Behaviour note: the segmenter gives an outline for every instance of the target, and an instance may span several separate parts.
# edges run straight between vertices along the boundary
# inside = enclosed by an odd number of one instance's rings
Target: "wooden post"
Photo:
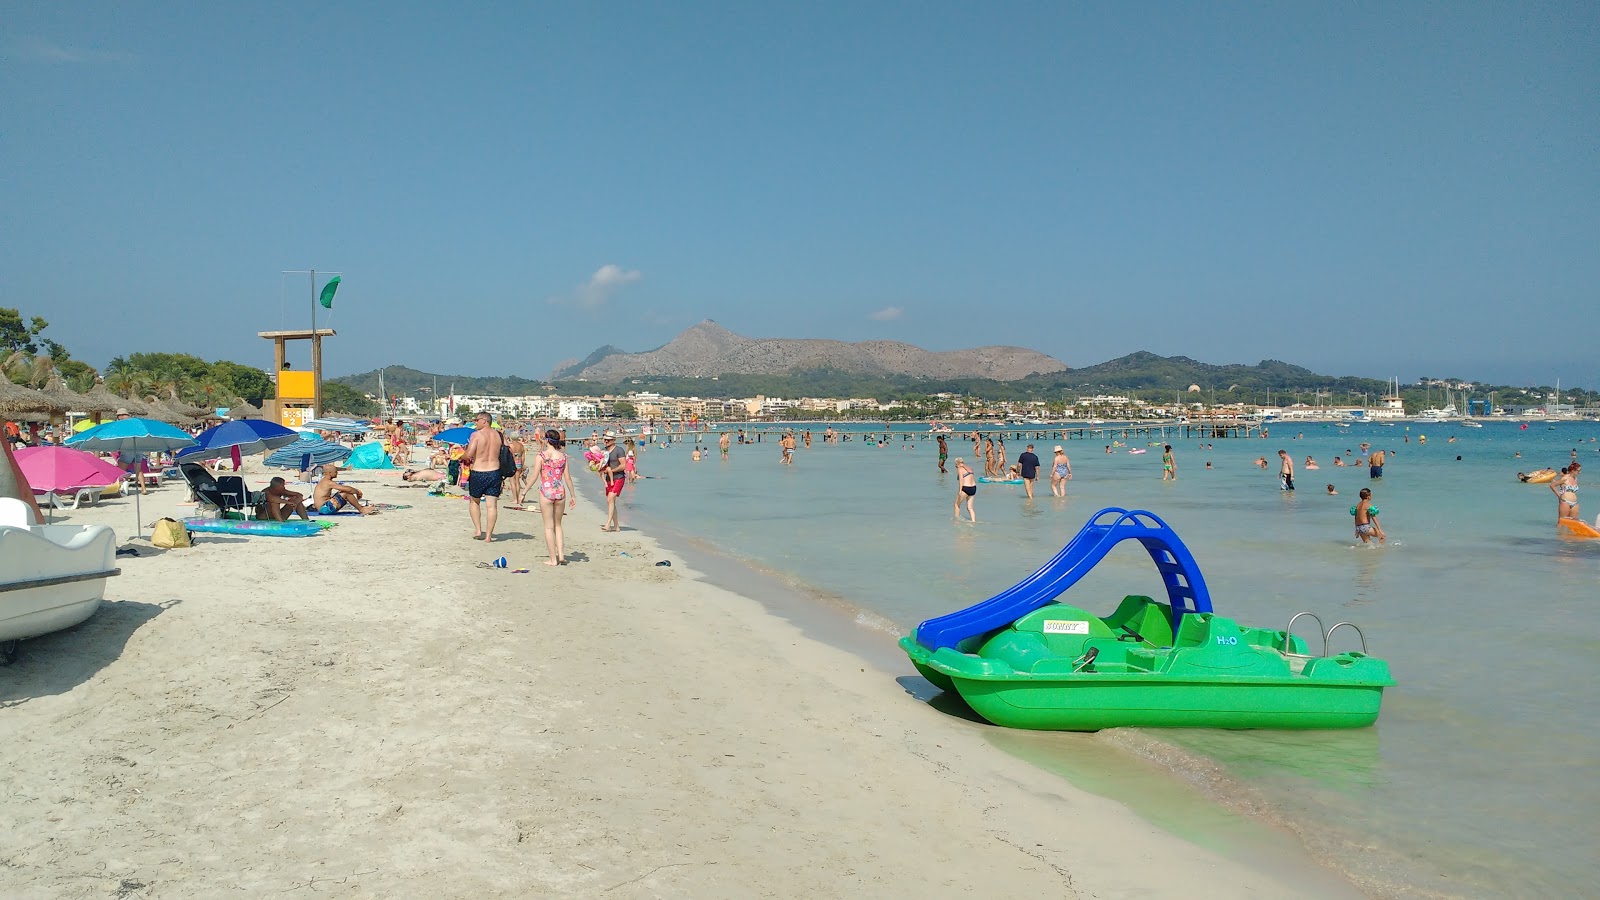
[[[314,331],[311,338],[312,350],[313,393],[313,416],[321,416],[325,412],[322,402],[322,359],[321,336]]]

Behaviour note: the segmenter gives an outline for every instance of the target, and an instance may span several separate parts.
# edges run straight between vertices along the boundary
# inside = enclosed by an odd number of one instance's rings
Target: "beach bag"
[[[502,438],[502,445],[500,449],[499,460],[499,475],[503,478],[508,478],[514,476],[517,471],[514,455]]]
[[[186,548],[192,546],[189,533],[183,524],[169,517],[165,517],[156,521],[153,526],[150,540],[153,546],[166,549],[177,548]]]

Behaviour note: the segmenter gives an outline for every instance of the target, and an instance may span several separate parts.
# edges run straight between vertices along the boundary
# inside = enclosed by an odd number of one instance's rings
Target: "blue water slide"
[[[1018,584],[975,606],[922,622],[915,631],[917,642],[931,651],[955,646],[964,639],[996,630],[1049,603],[1080,580],[1118,544],[1126,540],[1138,540],[1149,553],[1163,579],[1176,626],[1184,613],[1212,611],[1209,593],[1195,559],[1170,526],[1151,512],[1110,507],[1098,511],[1071,541],[1046,564]],[[1103,520],[1115,516],[1108,525]]]

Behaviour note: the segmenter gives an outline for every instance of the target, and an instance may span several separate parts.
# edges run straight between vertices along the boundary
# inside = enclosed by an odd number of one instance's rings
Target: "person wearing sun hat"
[[[1051,486],[1053,495],[1060,497],[1066,497],[1066,483],[1072,476],[1070,461],[1067,456],[1062,445],[1055,445],[1052,463],[1051,478]]]
[[[606,457],[600,468],[600,473],[605,483],[605,496],[607,507],[607,518],[601,530],[615,532],[620,530],[618,503],[623,487],[627,484],[626,469],[626,454],[616,440],[615,431],[606,430],[601,438]]]

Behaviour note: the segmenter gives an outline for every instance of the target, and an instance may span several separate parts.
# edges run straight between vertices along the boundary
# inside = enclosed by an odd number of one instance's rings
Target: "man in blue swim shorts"
[[[470,517],[474,528],[474,538],[490,542],[497,519],[497,503],[502,491],[503,478],[500,474],[500,452],[505,440],[498,431],[491,427],[491,414],[480,411],[475,418],[476,428],[469,441],[461,462],[469,467],[468,488]],[[480,506],[487,507],[480,512]]]
[[[1369,478],[1376,479],[1383,477],[1383,470],[1386,459],[1386,454],[1383,449],[1373,450],[1369,458]]]

